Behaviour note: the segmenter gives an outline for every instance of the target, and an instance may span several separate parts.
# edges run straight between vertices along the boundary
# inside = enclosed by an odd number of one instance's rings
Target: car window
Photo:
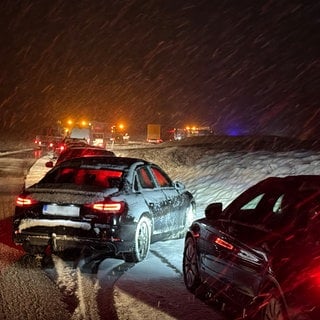
[[[137,172],[139,181],[142,188],[146,188],[150,189],[155,188],[155,185],[149,172],[146,167],[140,167]]]
[[[84,148],[82,149],[68,149],[61,153],[57,160],[56,164],[57,164],[68,159],[85,156],[88,155],[102,155],[111,156],[115,154],[111,151],[110,151],[103,149],[96,149]]]
[[[251,200],[247,203],[242,206],[241,209],[242,210],[255,209],[261,200],[264,194],[261,194]]]
[[[168,187],[172,186],[172,183],[170,179],[163,171],[156,167],[151,167],[151,170],[159,186],[164,187]]]
[[[273,212],[278,213],[282,212],[281,211],[282,206],[283,198],[284,195],[280,195],[280,196],[276,201],[273,207]]]
[[[54,173],[47,176],[41,181],[44,183],[67,183],[86,186],[96,186],[106,188],[119,188],[121,184],[122,171],[111,170],[101,169],[88,169],[74,168],[64,167],[59,170],[56,170]]]
[[[270,190],[267,192],[263,192],[256,194],[251,195],[251,197],[246,199],[246,202],[241,203],[238,209],[235,208],[233,213],[231,215],[231,219],[238,221],[242,223],[260,225],[270,229],[274,229],[280,226],[280,221],[282,221],[288,209],[288,204],[284,202],[284,196],[283,192],[271,191]]]
[[[137,175],[135,175],[134,180],[134,182],[133,187],[135,191],[139,191],[139,184]]]

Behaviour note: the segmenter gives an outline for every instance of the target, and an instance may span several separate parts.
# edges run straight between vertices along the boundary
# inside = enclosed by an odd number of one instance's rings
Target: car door
[[[233,277],[232,263],[233,259],[233,253],[231,241],[227,242],[228,238],[223,231],[224,229],[224,223],[221,221],[215,221],[214,225],[204,223],[199,231],[200,235],[197,239],[199,249],[199,256],[201,269],[200,271],[205,274],[205,278],[208,283],[219,290],[223,290],[228,287],[232,283]]]
[[[138,167],[136,171],[137,175],[137,182],[139,186],[140,193],[144,200],[149,210],[153,217],[153,234],[160,234],[166,231],[167,228],[168,218],[167,218],[169,214],[171,209],[171,205],[168,200],[166,194],[162,190],[156,183],[152,174],[147,165]]]
[[[152,165],[150,169],[155,181],[159,187],[165,195],[167,200],[167,207],[165,219],[165,229],[167,232],[174,231],[180,229],[184,225],[186,206],[186,200],[179,192],[175,187],[173,183],[166,173],[160,168],[158,166]]]
[[[274,228],[277,224],[279,216],[279,205],[281,202],[284,194],[282,190],[271,186],[264,188],[260,186],[247,194],[247,198],[243,199],[230,209],[228,213],[228,223],[227,227],[228,233],[234,240],[234,247],[232,260],[233,285],[236,290],[241,294],[252,296],[256,295],[264,278],[267,274],[271,263],[270,258],[270,252],[273,246],[278,242],[281,237]]]

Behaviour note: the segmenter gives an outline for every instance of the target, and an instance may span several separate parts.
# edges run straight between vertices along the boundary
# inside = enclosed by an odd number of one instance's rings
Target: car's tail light
[[[232,250],[234,249],[234,246],[230,243],[226,241],[219,237],[218,237],[213,241],[217,244],[227,249]]]
[[[88,204],[84,205],[88,208],[89,208],[94,211],[109,214],[121,214],[124,212],[125,206],[125,202],[121,201],[113,201],[109,199],[106,199],[106,200],[98,202]]]
[[[38,203],[38,201],[27,195],[21,195],[16,198],[16,203],[15,201],[16,206],[21,207],[29,207],[34,205]]]
[[[320,288],[320,268],[318,267],[314,268],[312,268],[309,273],[309,279],[311,279],[313,284],[318,288]]]

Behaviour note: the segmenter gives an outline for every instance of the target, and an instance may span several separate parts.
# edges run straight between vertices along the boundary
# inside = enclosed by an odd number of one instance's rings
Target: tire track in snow
[[[56,284],[64,297],[64,301],[67,303],[69,311],[72,315],[70,319],[75,320],[79,320],[100,319],[97,301],[98,292],[100,288],[98,281],[93,275],[82,273],[78,266],[74,266],[73,262],[67,261],[56,255],[52,255],[53,268],[45,269],[48,275]]]

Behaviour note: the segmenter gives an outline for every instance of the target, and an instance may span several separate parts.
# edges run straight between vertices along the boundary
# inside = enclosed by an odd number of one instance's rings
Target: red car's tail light
[[[34,205],[38,203],[38,201],[28,196],[24,195],[21,195],[16,198],[16,203],[15,201],[16,206],[21,207],[29,207]]]
[[[213,241],[217,244],[227,249],[232,250],[234,249],[234,246],[228,242],[218,237]]]
[[[122,201],[113,201],[109,199],[105,199],[107,200],[84,205],[94,211],[109,214],[122,214],[124,211],[125,207],[125,203]]]

